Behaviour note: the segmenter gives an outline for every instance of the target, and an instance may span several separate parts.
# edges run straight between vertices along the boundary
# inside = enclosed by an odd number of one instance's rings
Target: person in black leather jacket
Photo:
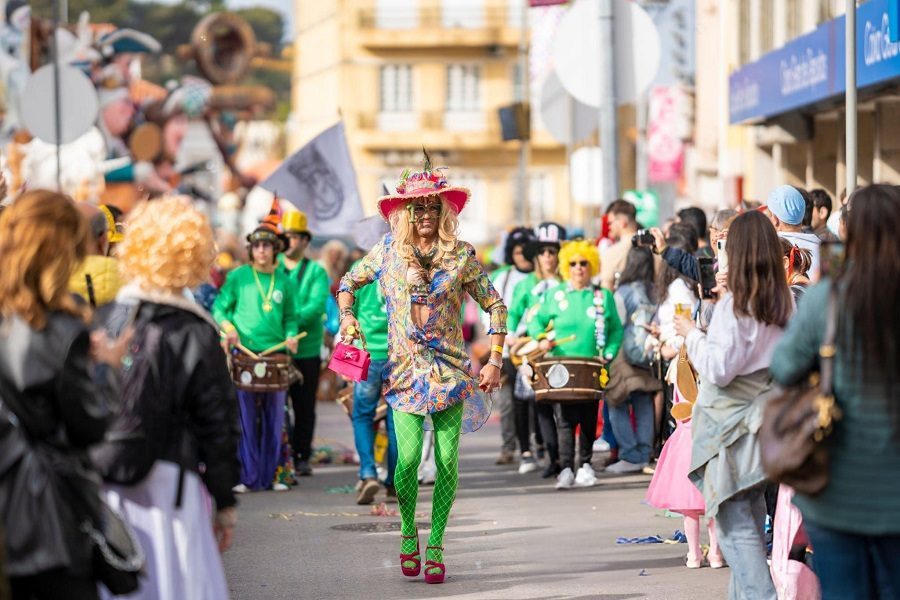
[[[136,598],[182,598],[218,600],[229,595],[219,554],[230,546],[237,517],[232,487],[239,482],[237,401],[216,325],[211,316],[184,292],[206,280],[215,255],[212,230],[206,217],[182,197],[169,197],[138,206],[131,214],[118,254],[123,274],[131,282],[121,289],[106,323],[112,334],[133,319],[134,337],[123,378],[120,413],[114,418],[104,443],[91,452],[106,482],[104,487],[107,501],[121,512],[138,532],[147,560],[147,576]],[[211,513],[208,499],[211,495],[215,505]]]
[[[4,521],[8,573],[14,599],[68,598],[77,600],[98,598],[91,563],[91,543],[79,526],[89,515],[90,499],[99,500],[96,476],[92,479],[87,447],[103,438],[115,389],[112,365],[119,365],[129,338],[127,334],[116,344],[110,344],[103,333],[90,334],[84,315],[67,292],[69,277],[84,256],[87,225],[68,196],[38,189],[23,195],[0,215],[0,440],[0,513]],[[35,474],[47,476],[45,464],[50,463],[79,474],[76,497],[87,501],[79,505],[61,486],[47,489],[48,482],[35,481]],[[12,442],[27,439],[27,444],[19,444],[19,460],[13,463]],[[50,460],[35,466],[37,453]]]

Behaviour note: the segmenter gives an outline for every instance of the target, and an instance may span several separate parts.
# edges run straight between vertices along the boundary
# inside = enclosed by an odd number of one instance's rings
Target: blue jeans
[[[612,428],[608,403],[606,402],[602,402],[602,406],[603,426],[601,436],[609,445],[611,450],[617,450],[619,447],[617,440]]]
[[[764,493],[764,486],[760,486],[739,493],[719,505],[715,523],[718,536],[718,542],[731,571],[729,600],[776,600],[776,593],[766,558],[766,544],[764,531],[766,512]]]
[[[653,398],[650,392],[636,391],[631,393],[622,406],[609,406],[609,417],[611,427],[619,448],[619,459],[636,464],[645,464],[649,462],[654,432],[654,413]],[[636,431],[632,426],[629,410],[629,406],[633,408],[635,417]]]
[[[900,535],[869,536],[839,531],[804,522],[805,526],[814,550],[813,567],[822,587],[822,600],[852,598],[900,599]]]
[[[360,459],[360,468],[359,473],[360,479],[377,478],[377,474],[374,456],[374,445],[376,433],[374,422],[376,410],[382,389],[382,375],[388,360],[372,360],[369,369],[368,380],[359,382],[355,386],[354,390],[352,419],[356,449]],[[385,485],[392,485],[397,459],[397,446],[394,428],[392,410],[388,407],[386,422],[388,441],[388,474],[385,480]]]

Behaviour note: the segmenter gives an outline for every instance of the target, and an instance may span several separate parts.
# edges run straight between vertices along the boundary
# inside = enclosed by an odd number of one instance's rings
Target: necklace
[[[433,267],[433,262],[438,250],[436,243],[427,252],[423,252],[416,246],[413,247],[415,256],[426,275],[430,274]]]
[[[271,301],[274,293],[275,283],[275,276],[272,272],[268,292],[266,293],[263,292],[263,288],[259,279],[257,270],[253,267],[252,270],[257,288],[260,295],[263,300],[262,305],[263,312],[271,312],[273,308],[272,302]]]

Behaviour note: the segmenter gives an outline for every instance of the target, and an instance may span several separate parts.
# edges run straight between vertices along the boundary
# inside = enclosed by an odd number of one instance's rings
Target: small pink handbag
[[[351,345],[339,342],[335,348],[328,366],[329,369],[355,382],[363,381],[367,381],[369,368],[371,361],[370,354],[367,352],[365,339],[361,331],[359,333],[363,348],[361,349]]]

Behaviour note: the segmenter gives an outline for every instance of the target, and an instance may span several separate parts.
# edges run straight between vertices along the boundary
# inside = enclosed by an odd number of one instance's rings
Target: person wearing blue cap
[[[785,239],[795,246],[809,250],[812,255],[812,266],[811,273],[817,274],[819,269],[819,249],[820,239],[813,233],[803,233],[802,228],[802,223],[806,208],[806,204],[801,191],[792,186],[782,185],[775,188],[768,197],[767,214],[775,227],[779,236]]]

